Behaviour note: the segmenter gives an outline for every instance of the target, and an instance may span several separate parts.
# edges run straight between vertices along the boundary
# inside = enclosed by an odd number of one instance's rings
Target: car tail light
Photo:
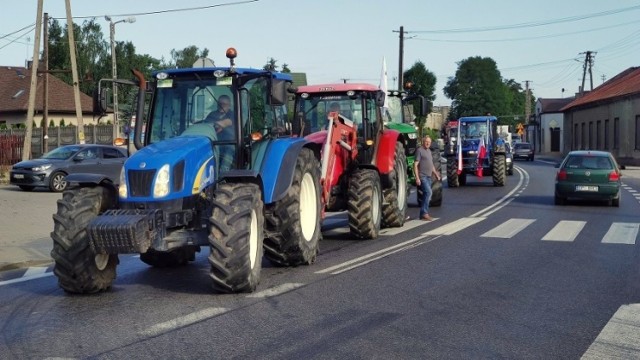
[[[617,171],[613,171],[609,173],[609,181],[612,182],[616,182],[620,180],[620,175]]]
[[[556,178],[557,181],[563,181],[567,179],[567,175],[566,170],[562,169],[563,170],[558,171]]]

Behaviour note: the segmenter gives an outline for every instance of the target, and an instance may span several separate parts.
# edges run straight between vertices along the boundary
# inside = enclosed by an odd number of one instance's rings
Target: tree
[[[436,77],[431,71],[429,71],[421,61],[416,61],[411,68],[404,72],[404,76],[405,84],[410,81],[412,84],[412,91],[416,94],[424,96],[429,101],[433,102],[436,97],[435,93]]]
[[[191,68],[196,61],[201,57],[205,58],[208,57],[209,51],[207,48],[200,50],[196,45],[192,45],[180,50],[171,49],[171,56],[172,60],[167,67],[187,68]]]
[[[264,70],[271,71],[277,71],[278,67],[276,64],[278,62],[272,56],[263,67]]]
[[[290,71],[288,64],[287,63],[283,63],[281,72],[284,73],[291,73],[291,69]]]
[[[452,100],[452,104],[451,117],[456,118],[463,116],[481,115],[489,113],[494,114],[505,114],[508,110],[506,88],[502,81],[500,73],[494,60],[490,58],[478,57],[470,57],[458,63],[458,69],[454,77],[450,77],[446,85],[443,90],[446,96]]]

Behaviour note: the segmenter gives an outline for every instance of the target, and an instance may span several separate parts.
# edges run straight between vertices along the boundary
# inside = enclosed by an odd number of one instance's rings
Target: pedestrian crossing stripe
[[[613,222],[606,233],[601,240],[601,243],[610,244],[619,244],[634,245],[640,231],[640,223],[633,223]],[[555,226],[542,237],[541,241],[569,242],[573,242],[584,228],[588,224],[584,221],[573,221],[563,220],[558,222]],[[480,235],[480,237],[487,238],[500,238],[507,239],[512,238],[530,225],[534,223],[537,219],[526,219],[514,218],[506,221],[500,225]],[[447,235],[456,232],[446,228],[448,224],[425,234],[432,234]],[[474,223],[468,221],[460,225],[472,226]]]
[[[423,234],[423,236],[434,235],[451,235],[455,233],[482,221],[486,219],[485,217],[465,217],[452,222],[429,231]]]
[[[620,223],[614,222],[607,232],[602,240],[602,243],[621,244],[635,244],[636,237],[637,237],[640,224],[636,223]]]
[[[587,222],[583,221],[570,221],[562,220],[550,231],[541,239],[544,241],[561,241],[570,242],[574,241]]]

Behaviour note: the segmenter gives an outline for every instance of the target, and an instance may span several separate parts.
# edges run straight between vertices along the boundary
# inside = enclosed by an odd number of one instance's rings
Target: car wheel
[[[618,197],[611,200],[611,205],[614,207],[619,207],[620,205],[620,195],[618,195]]]
[[[62,172],[55,172],[50,176],[50,180],[49,187],[52,192],[61,192],[65,190],[67,186],[67,182],[65,180],[66,174]]]
[[[557,195],[555,195],[554,200],[555,205],[564,205],[566,204],[566,200],[563,198]]]

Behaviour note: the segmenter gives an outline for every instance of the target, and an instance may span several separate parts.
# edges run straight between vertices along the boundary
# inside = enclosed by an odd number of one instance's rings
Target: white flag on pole
[[[387,58],[383,57],[383,61],[381,75],[379,87],[385,94],[385,99],[383,107],[383,114],[387,112],[388,107],[387,92],[388,91],[387,76],[386,59]]]

